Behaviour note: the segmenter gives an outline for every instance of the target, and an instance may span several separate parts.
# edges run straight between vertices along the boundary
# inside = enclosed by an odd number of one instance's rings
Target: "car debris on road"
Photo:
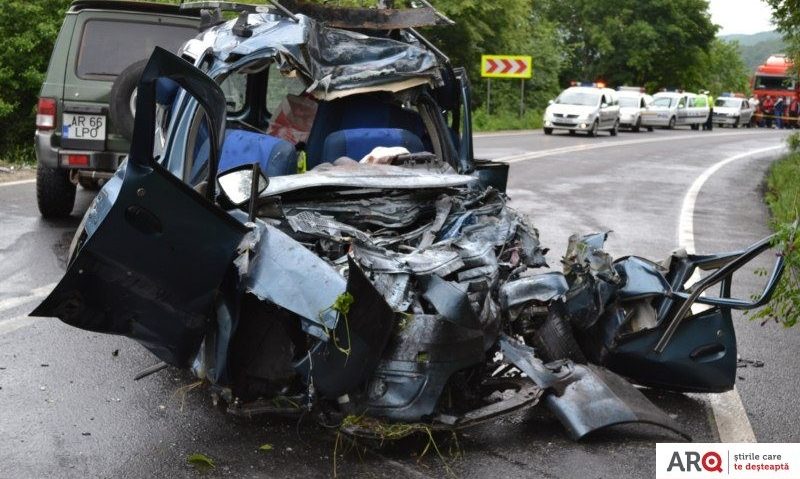
[[[547,253],[530,221],[506,204],[507,165],[473,159],[468,78],[414,29],[443,21],[432,7],[409,10],[339,9],[292,2],[292,10],[237,5],[238,19],[209,26],[177,56],[157,48],[138,86],[137,114],[130,156],[97,196],[76,233],[65,278],[31,315],[56,317],[75,327],[134,338],[166,364],[192,370],[235,415],[311,412],[355,435],[381,436],[375,422],[415,425],[447,430],[462,428],[541,403],[554,412],[574,440],[611,425],[635,422],[657,425],[685,436],[677,422],[648,401],[634,384],[679,391],[718,392],[732,389],[736,376],[736,342],[730,309],[751,309],[767,302],[784,265],[780,257],[762,296],[753,302],[730,298],[732,273],[771,246],[768,238],[738,253],[698,256],[678,250],[661,264],[633,256],[615,260],[602,250],[607,233],[571,237],[561,272],[537,273]],[[271,116],[268,90],[287,78],[303,84],[298,103],[310,104],[293,118]],[[219,18],[212,2],[205,2],[204,18]],[[709,274],[686,287],[697,269]],[[713,285],[721,287],[718,297],[704,295]],[[242,79],[243,91],[224,81]]]

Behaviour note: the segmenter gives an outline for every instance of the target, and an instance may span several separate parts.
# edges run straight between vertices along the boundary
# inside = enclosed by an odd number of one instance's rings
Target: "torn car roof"
[[[240,34],[241,23],[235,34],[236,19],[204,31],[197,39],[191,40],[183,47],[183,52],[191,55],[211,49],[214,56],[212,71],[221,70],[231,63],[252,55],[275,59],[283,73],[296,72],[305,78],[310,85],[308,92],[319,99],[329,100],[351,94],[373,91],[398,91],[419,85],[440,82],[439,61],[435,54],[403,30],[398,33],[400,40],[329,27],[305,15],[295,15],[297,21],[270,13],[243,14],[249,38]]]

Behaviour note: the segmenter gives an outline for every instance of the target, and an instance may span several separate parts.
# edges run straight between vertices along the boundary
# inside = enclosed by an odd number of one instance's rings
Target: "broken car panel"
[[[168,364],[193,370],[237,414],[318,410],[355,433],[370,435],[346,417],[427,424],[440,429],[464,427],[544,401],[577,440],[598,429],[629,422],[651,423],[681,433],[677,425],[627,381],[681,391],[721,391],[733,388],[736,348],[730,309],[755,307],[768,300],[782,267],[781,259],[760,301],[748,302],[729,299],[731,274],[770,245],[766,240],[741,253],[715,256],[674,255],[665,266],[632,256],[615,261],[602,250],[606,233],[571,238],[562,273],[535,274],[547,262],[536,229],[506,203],[507,165],[476,161],[472,156],[468,81],[411,29],[336,29],[305,15],[241,7],[239,18],[210,28],[183,47],[182,58],[157,49],[140,82],[131,157],[95,200],[78,232],[66,276],[33,315],[56,316],[75,327],[130,336]],[[166,124],[156,112],[156,86],[160,78],[178,85]],[[684,287],[696,269],[716,270],[692,287]],[[699,293],[721,283],[720,298],[706,298]],[[705,312],[691,313],[694,302],[711,306]]]

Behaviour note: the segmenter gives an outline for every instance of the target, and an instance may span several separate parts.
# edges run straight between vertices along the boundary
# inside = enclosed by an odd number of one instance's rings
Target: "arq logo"
[[[675,470],[683,472],[723,472],[722,465],[722,458],[717,452],[708,452],[701,456],[700,452],[692,451],[675,451],[672,455],[669,465],[666,472],[671,472]]]

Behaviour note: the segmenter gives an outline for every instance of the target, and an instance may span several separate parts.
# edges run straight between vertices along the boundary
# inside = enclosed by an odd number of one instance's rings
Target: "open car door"
[[[58,318],[73,326],[92,331],[123,335],[136,339],[166,363],[182,367],[188,367],[213,319],[214,301],[247,228],[213,203],[217,162],[225,127],[225,96],[214,81],[189,63],[163,49],[156,48],[142,76],[138,87],[137,112],[130,154],[127,163],[106,186],[92,205],[77,235],[78,242],[65,275],[55,289],[31,315]],[[198,100],[208,119],[211,151],[206,197],[186,185],[156,162],[153,153],[156,118],[156,83],[159,78],[172,80]]]

